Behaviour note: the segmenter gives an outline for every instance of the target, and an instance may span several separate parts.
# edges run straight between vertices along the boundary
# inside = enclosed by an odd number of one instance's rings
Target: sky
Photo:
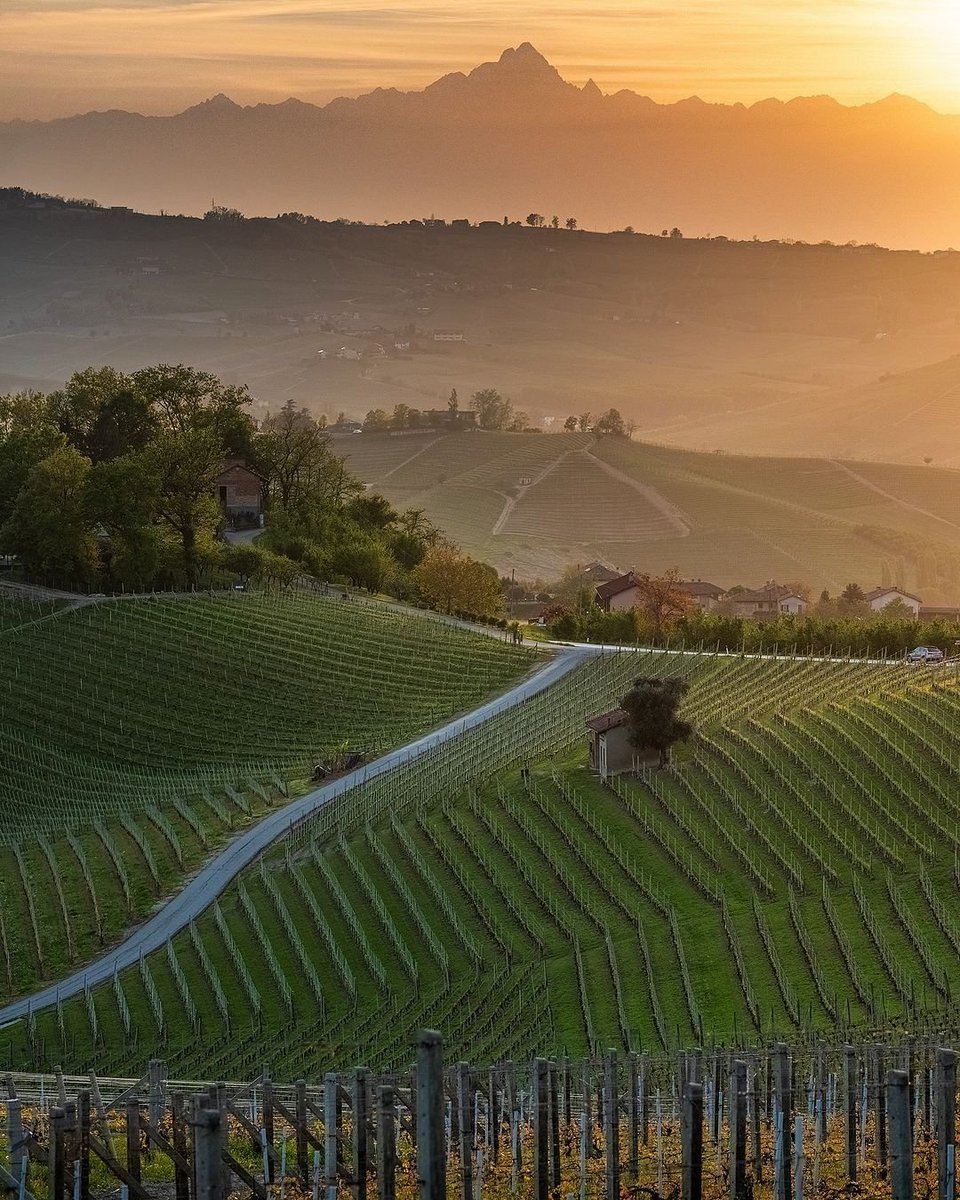
[[[673,3],[645,3],[629,0],[405,0],[0,0],[0,118],[46,118],[113,106],[149,113],[170,113],[222,91],[241,103],[274,102],[293,96],[319,103],[383,86],[418,89],[450,70],[466,70],[523,41],[530,41],[573,83],[593,78],[605,93],[627,87],[665,103],[692,95],[723,103],[826,93],[855,105],[899,91],[946,112],[960,112],[960,0],[690,0]]]

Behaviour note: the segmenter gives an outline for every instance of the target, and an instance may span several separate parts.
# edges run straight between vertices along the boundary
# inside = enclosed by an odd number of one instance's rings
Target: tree
[[[551,219],[550,224],[553,229],[559,229],[560,225],[560,220],[558,215],[554,215]]]
[[[190,430],[211,430],[219,441],[221,457],[232,454],[247,457],[251,455],[254,430],[253,422],[245,410],[251,399],[247,387],[223,384],[215,375],[182,365],[159,364],[136,372],[131,378],[135,388],[141,392],[155,418],[159,430],[180,434]]]
[[[692,599],[683,589],[682,582],[676,569],[671,569],[662,576],[654,576],[644,573],[635,573],[636,584],[638,591],[638,602],[636,606],[649,620],[654,637],[660,637],[666,625],[689,612],[694,606]]]
[[[30,392],[0,397],[0,526],[11,515],[19,494],[32,470],[52,453],[67,446],[67,440],[50,419],[45,396],[39,393]]]
[[[214,482],[222,467],[222,447],[214,429],[187,429],[181,433],[166,431],[158,437],[145,453],[145,463],[156,475],[158,488],[157,509],[159,517],[179,540],[186,586],[191,589],[197,585],[199,573],[199,542],[205,533],[210,541],[221,517],[219,506],[213,496]]]
[[[390,418],[384,409],[374,409],[367,412],[363,425],[363,430],[370,432],[379,432],[386,431],[390,425]]]
[[[471,407],[476,411],[479,427],[485,430],[503,430],[509,423],[512,407],[510,400],[501,396],[497,389],[489,388],[476,391],[471,398]]]
[[[570,231],[575,231],[578,227],[578,223],[577,218],[571,216],[566,219],[565,228]]]
[[[96,573],[98,562],[97,543],[86,507],[86,489],[91,469],[91,462],[70,445],[56,450],[31,470],[17,498],[10,517],[0,532],[0,540],[6,552],[16,554],[26,572],[34,576],[52,574],[68,581],[89,584]]]
[[[71,376],[64,388],[47,397],[51,419],[77,449],[94,463],[111,459],[144,448],[157,430],[157,418],[152,411],[149,397],[136,386],[132,378],[109,367],[87,369]]]
[[[533,228],[541,228],[544,224],[544,219],[543,215],[532,211],[526,218],[526,223]]]
[[[447,402],[448,413],[455,417],[458,413],[459,409],[457,388],[453,388]]]
[[[572,432],[576,431],[578,426],[578,419],[575,415],[571,415],[566,418],[563,427],[565,431]]]
[[[407,428],[410,424],[410,418],[411,410],[409,406],[404,403],[397,403],[394,408],[393,413],[390,419],[390,426],[395,429],[402,429]]]
[[[510,420],[508,428],[510,432],[523,432],[529,428],[527,413],[515,409]]]
[[[578,419],[578,424],[581,432],[585,432],[589,431],[591,418],[591,414],[588,412],[584,412]]]
[[[227,548],[223,557],[223,565],[226,570],[235,573],[243,585],[263,574],[265,565],[269,565],[269,559],[265,560],[266,552],[251,544],[237,544]]]
[[[288,513],[295,505],[300,495],[334,458],[331,436],[304,410],[297,410],[289,401],[279,412],[264,419],[261,430],[254,441],[254,457],[268,479],[272,502]]]
[[[690,685],[686,682],[676,679],[638,678],[628,693],[620,700],[620,707],[626,712],[630,743],[639,750],[652,749],[658,751],[660,768],[668,766],[670,748],[677,742],[687,739],[694,731],[691,723],[679,717],[679,706]]]
[[[152,586],[158,573],[162,557],[161,536],[156,524],[159,482],[144,452],[127,454],[95,463],[90,473],[86,490],[86,508],[91,521],[108,535],[105,553],[108,575],[114,586],[126,588],[146,588]]]
[[[673,227],[670,231],[669,235],[671,239],[682,239],[683,237],[682,231],[677,227]]]
[[[413,572],[412,579],[419,594],[428,604],[446,613],[466,613],[485,616],[501,613],[503,606],[503,595],[495,568],[464,555],[458,548],[446,543],[431,548]]]
[[[611,408],[597,419],[593,428],[594,433],[600,435],[611,435],[625,437],[627,432],[625,423],[619,411],[615,408]]]

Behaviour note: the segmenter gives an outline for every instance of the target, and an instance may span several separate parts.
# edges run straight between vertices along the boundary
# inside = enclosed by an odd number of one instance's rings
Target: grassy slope
[[[285,797],[288,781],[306,779],[313,763],[346,744],[375,755],[502,690],[531,664],[531,652],[422,618],[356,602],[292,594],[108,601],[69,611],[5,601],[0,606],[0,750],[0,992],[12,994],[67,972],[114,939],[228,838]]]
[[[508,726],[467,740],[458,759],[387,786],[378,798],[355,796],[252,872],[222,900],[222,926],[207,914],[195,929],[220,981],[226,1010],[216,1011],[190,935],[180,935],[173,946],[200,1015],[192,1028],[166,954],[151,957],[148,969],[165,999],[162,1031],[136,969],[119,981],[131,1013],[131,1033],[111,1038],[94,1030],[84,1000],[63,1006],[64,1035],[53,1012],[6,1034],[6,1052],[18,1061],[100,1062],[108,1070],[132,1067],[155,1049],[177,1069],[242,1076],[260,1068],[267,1029],[276,1070],[317,1072],[339,1053],[384,1066],[405,1059],[411,1030],[424,1021],[442,1029],[458,1054],[478,1060],[623,1043],[650,1049],[706,1038],[751,1040],[847,1022],[879,1025],[948,1001],[946,967],[957,947],[960,913],[953,870],[960,761],[940,732],[960,719],[960,694],[946,676],[889,666],[764,662],[663,655],[644,669],[684,674],[692,684],[687,705],[701,736],[672,773],[606,790],[586,773],[577,753],[534,767],[529,786],[497,756]],[[559,745],[570,745],[582,715],[617,695],[639,664],[627,655],[596,662],[539,706],[512,717],[508,730],[536,757],[534,738],[552,730]],[[93,995],[102,1024],[120,1012],[114,988]],[[265,952],[248,914],[252,905],[273,951]],[[224,928],[241,948],[241,974],[229,956]],[[317,969],[321,996],[314,992],[304,958]],[[259,996],[260,1016],[252,1019],[250,995]]]
[[[556,576],[565,566],[599,556],[624,569],[663,570],[676,565],[685,574],[730,586],[738,582],[755,586],[772,577],[837,591],[853,578],[866,587],[894,583],[919,593],[928,603],[951,603],[960,598],[957,550],[960,546],[960,473],[950,469],[708,454],[581,435],[531,436],[471,432],[467,434],[356,437],[341,445],[354,470],[398,504],[422,506],[469,549],[518,574]],[[625,480],[624,476],[661,496],[667,512]],[[499,532],[492,532],[505,512]]]

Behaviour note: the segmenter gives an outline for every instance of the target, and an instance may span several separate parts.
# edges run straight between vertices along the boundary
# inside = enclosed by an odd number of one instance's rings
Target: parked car
[[[944,660],[944,653],[939,647],[919,646],[911,650],[907,655],[907,661],[914,663],[938,663]]]

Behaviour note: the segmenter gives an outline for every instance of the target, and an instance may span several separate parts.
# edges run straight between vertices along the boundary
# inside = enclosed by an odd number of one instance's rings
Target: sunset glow
[[[348,6],[337,0],[5,0],[0,9],[0,117],[43,117],[112,106],[171,112],[223,90],[241,102],[278,101],[292,95],[318,102],[383,86],[418,89],[449,70],[467,70],[528,39],[573,83],[592,77],[606,93],[626,87],[666,102],[697,94],[708,100],[728,102],[827,93],[848,104],[864,103],[894,92],[909,94],[943,111],[960,111],[960,87],[955,62],[960,46],[960,6],[953,0],[817,0],[802,6],[780,0],[704,0],[696,5],[609,0],[594,6],[570,2],[485,0],[469,7],[446,0],[361,0]]]

